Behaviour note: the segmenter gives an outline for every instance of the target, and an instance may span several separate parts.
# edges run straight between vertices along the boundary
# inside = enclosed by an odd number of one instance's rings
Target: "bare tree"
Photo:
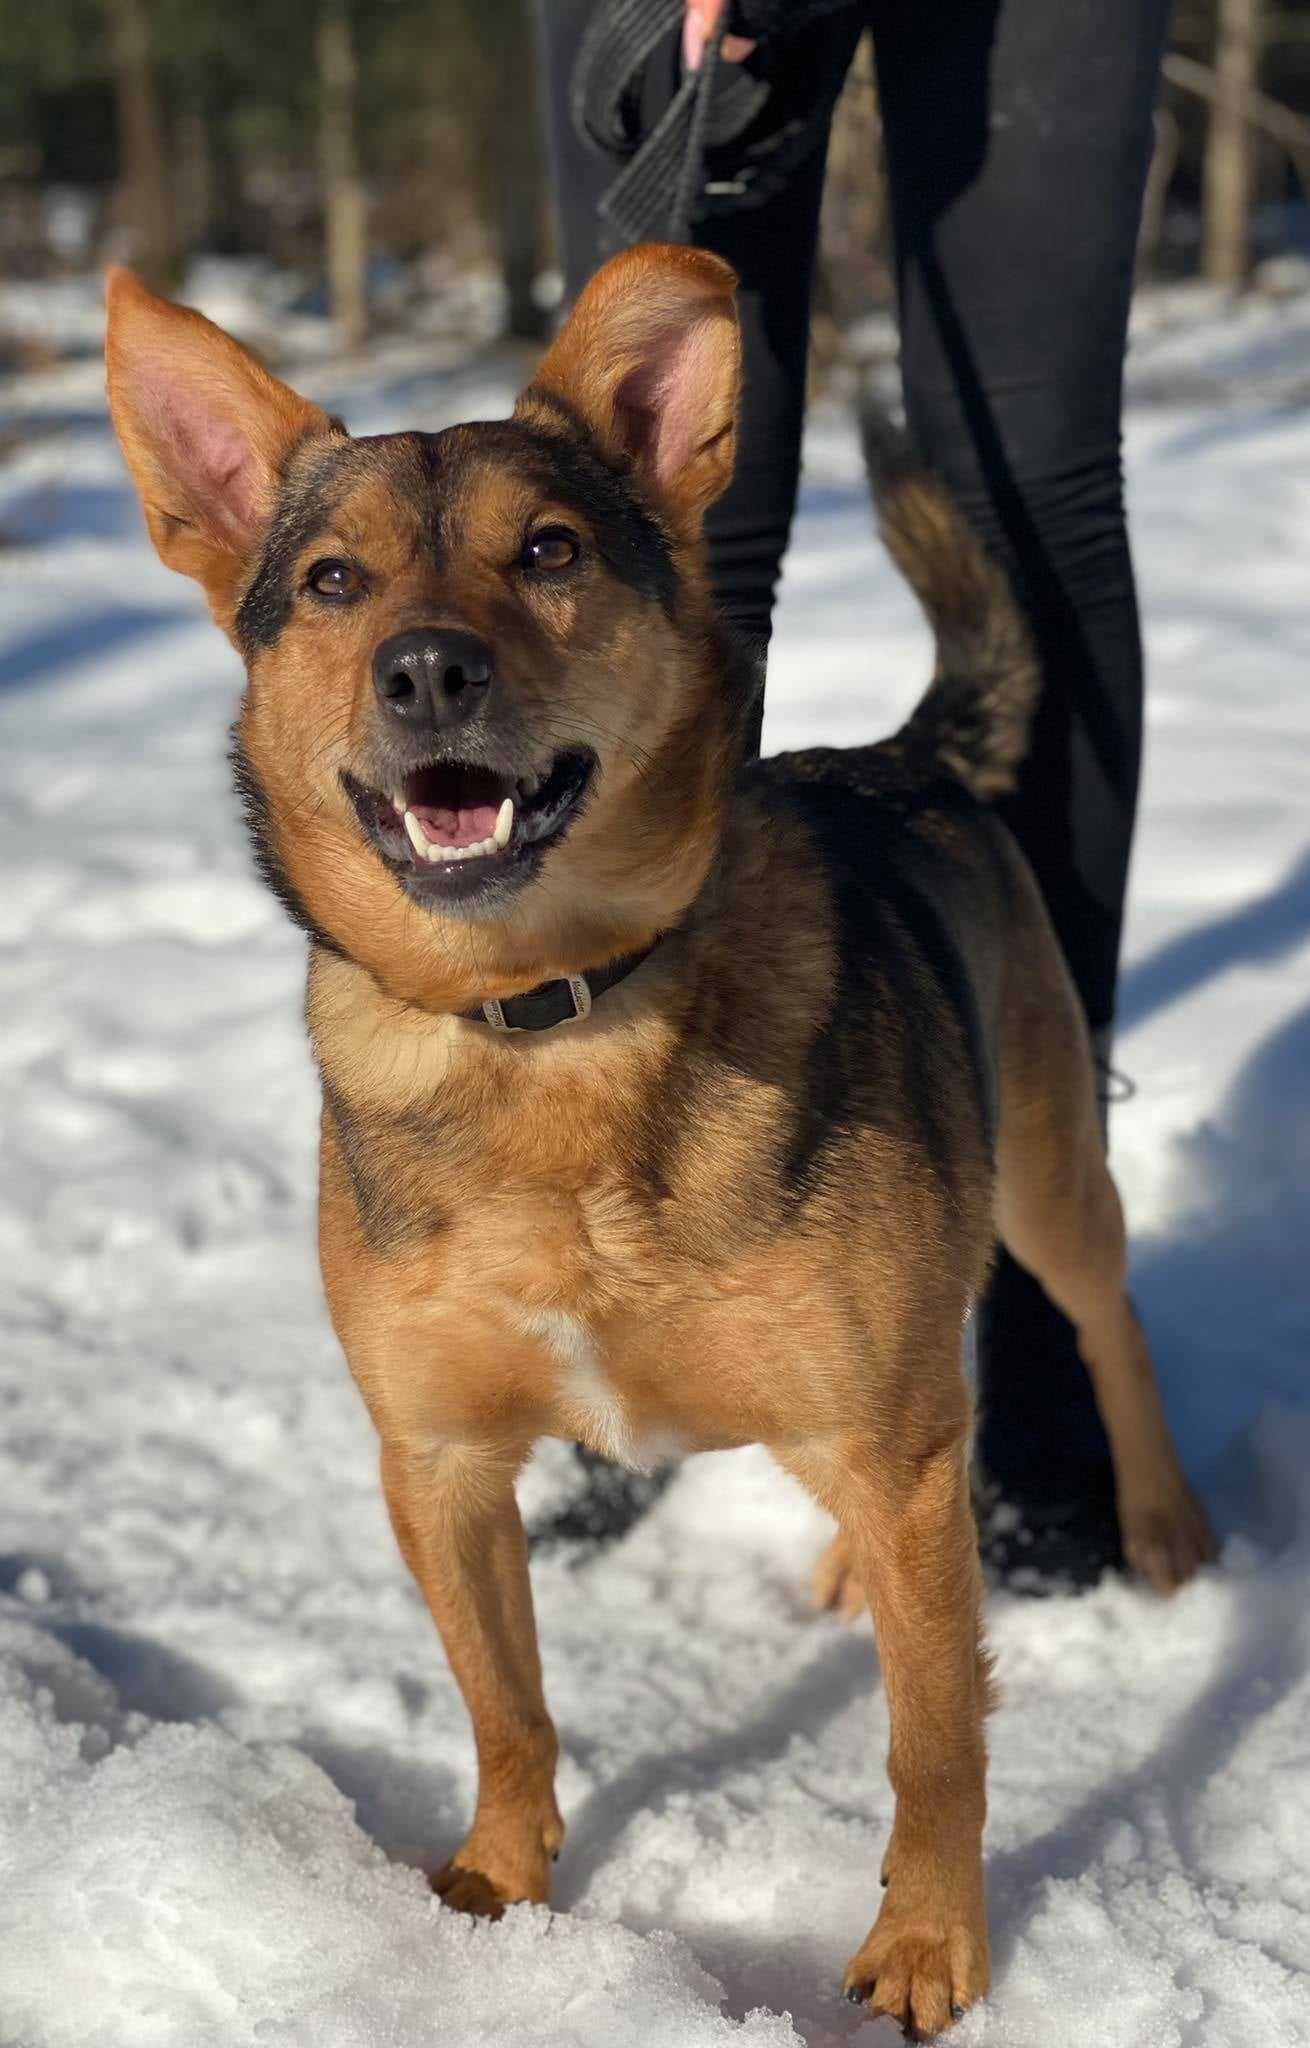
[[[484,215],[489,226],[506,293],[506,332],[517,339],[540,340],[550,323],[534,296],[534,285],[543,262],[545,200],[548,191],[534,82],[537,55],[529,7],[521,0],[461,0],[468,46],[468,105]]]
[[[1218,88],[1210,119],[1204,171],[1203,269],[1208,280],[1232,288],[1244,282],[1250,267],[1250,223],[1255,187],[1257,136],[1247,117],[1247,101],[1255,90],[1260,54],[1262,0],[1218,0],[1216,79]]]
[[[865,35],[857,48],[834,117],[827,160],[819,249],[812,298],[812,369],[815,385],[821,384],[849,347],[845,336],[853,321],[888,297],[888,194],[886,184],[872,39]]]
[[[157,87],[152,64],[149,31],[142,0],[105,0],[117,117],[122,215],[133,240],[132,259],[149,282],[160,289],[175,283],[179,253],[168,160]]]
[[[319,119],[319,157],[324,196],[327,274],[330,305],[340,345],[350,353],[362,347],[368,333],[366,201],[359,175],[355,124],[358,71],[348,0],[321,0],[316,41],[320,94]]]
[[[506,332],[515,338],[532,341],[540,340],[548,327],[547,315],[534,296],[534,286],[543,262],[543,171],[537,130],[530,116],[505,121],[496,148],[489,152],[487,180],[491,219],[506,296]],[[531,50],[518,77],[531,77]]]

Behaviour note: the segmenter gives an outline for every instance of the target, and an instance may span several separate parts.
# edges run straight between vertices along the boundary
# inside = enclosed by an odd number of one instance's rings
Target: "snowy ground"
[[[871,1920],[888,1809],[885,1708],[866,1636],[806,1611],[806,1574],[825,1531],[815,1511],[755,1453],[694,1460],[625,1546],[578,1571],[554,1557],[535,1568],[547,1682],[563,1740],[560,1917],[522,1908],[491,1929],[439,1909],[413,1865],[457,1841],[473,1784],[464,1712],[384,1523],[370,1434],[321,1310],[311,1255],[315,1091],[297,1019],[301,946],[249,875],[222,758],[237,676],[195,595],[149,557],[102,417],[93,369],[77,365],[0,391],[0,429],[27,422],[0,493],[0,989],[3,993],[0,1356],[0,2048],[529,2048],[824,2048],[893,2038],[839,2000],[840,1966]],[[988,1848],[996,1990],[958,2033],[963,2048],[1292,2048],[1310,2041],[1310,716],[1310,423],[1302,374],[1310,311],[1305,302],[1232,319],[1182,311],[1144,327],[1128,453],[1152,669],[1150,754],[1118,1054],[1140,1091],[1116,1116],[1115,1156],[1137,1229],[1135,1289],[1155,1335],[1178,1435],[1227,1539],[1223,1563],[1166,1608],[1118,1583],[1082,1600],[990,1603],[1005,1699],[994,1725]],[[921,629],[874,547],[847,437],[819,424],[772,670],[771,742],[857,738],[887,727],[925,671]],[[504,407],[494,372],[430,369],[432,348],[347,378],[320,363],[311,386],[360,427],[437,423]]]

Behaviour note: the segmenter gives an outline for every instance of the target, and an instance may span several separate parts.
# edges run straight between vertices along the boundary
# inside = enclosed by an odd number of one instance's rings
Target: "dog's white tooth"
[[[507,845],[513,829],[515,808],[512,798],[506,797],[502,802],[497,817],[490,844],[495,849],[502,849]]]
[[[390,799],[397,814],[403,816],[408,807],[403,793],[398,792],[393,794]]]
[[[412,810],[405,808],[403,816],[404,827],[414,849],[420,858],[431,858],[429,843],[424,835],[422,827]]]
[[[431,863],[456,862],[492,855],[499,850],[494,839],[490,837],[463,847],[441,846],[431,842],[415,840],[415,845],[419,848],[421,855]]]

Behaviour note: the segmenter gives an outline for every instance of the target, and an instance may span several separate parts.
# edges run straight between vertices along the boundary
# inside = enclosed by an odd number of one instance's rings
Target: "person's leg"
[[[1039,879],[1093,1032],[1108,1044],[1140,756],[1142,652],[1122,504],[1120,409],[1126,322],[1168,0],[1104,0],[1100,7],[1052,7],[1047,0],[875,0],[875,41],[896,234],[906,406],[918,444],[1012,573],[1036,635],[1046,681],[1031,752],[1007,815]],[[1018,1265],[1003,1259],[983,1320],[982,1461],[1005,1489],[1028,1496],[1110,1497],[1109,1452],[1068,1326]]]

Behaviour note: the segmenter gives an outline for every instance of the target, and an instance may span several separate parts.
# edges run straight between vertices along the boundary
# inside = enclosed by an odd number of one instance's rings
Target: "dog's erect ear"
[[[561,400],[581,418],[609,457],[628,459],[648,489],[669,508],[696,521],[728,485],[733,467],[740,372],[740,341],[734,301],[736,278],[729,265],[710,253],[673,245],[653,244],[632,248],[609,261],[586,286],[519,404],[519,416],[532,416],[534,396],[543,392]]]
[[[228,623],[242,569],[249,561],[273,509],[279,473],[293,447],[307,435],[333,431],[327,415],[271,376],[242,346],[198,313],[157,298],[131,272],[115,266],[107,276],[107,384],[113,423],[159,556],[169,566],[202,582],[216,616]]]

